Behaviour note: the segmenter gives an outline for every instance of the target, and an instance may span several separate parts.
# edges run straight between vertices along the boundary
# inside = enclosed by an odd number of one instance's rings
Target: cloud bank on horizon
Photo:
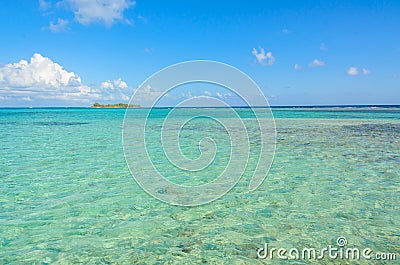
[[[133,90],[120,78],[113,81],[108,80],[104,82],[98,87],[91,87],[82,83],[80,76],[73,72],[66,71],[60,64],[54,62],[49,58],[45,57],[38,53],[36,53],[31,57],[29,62],[25,60],[20,60],[19,62],[7,64],[0,68],[0,98],[2,101],[21,102],[30,102],[40,100],[45,104],[52,105],[55,101],[59,104],[66,104],[69,102],[79,105],[85,105],[90,104],[96,100],[108,101],[113,100],[125,102],[129,100]]]
[[[29,61],[23,59],[15,63],[10,63],[0,67],[0,100],[3,104],[10,105],[17,103],[22,106],[89,106],[96,102],[107,103],[124,102],[128,102],[135,93],[135,100],[134,104],[138,104],[142,106],[150,106],[158,98],[162,99],[160,106],[170,106],[174,104],[172,101],[179,101],[195,97],[200,97],[204,96],[217,98],[234,102],[238,102],[238,97],[233,95],[229,92],[218,89],[212,92],[198,88],[191,91],[182,92],[162,93],[155,87],[148,85],[138,92],[136,88],[131,87],[121,78],[103,81],[98,85],[87,85],[83,83],[80,76],[74,72],[68,71],[62,66],[49,58],[35,52]],[[39,105],[35,102],[41,102]]]

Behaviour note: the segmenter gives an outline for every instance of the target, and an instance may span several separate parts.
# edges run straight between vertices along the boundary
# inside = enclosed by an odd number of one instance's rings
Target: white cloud
[[[297,71],[302,69],[302,68],[299,64],[295,64],[294,66],[294,70],[296,70]]]
[[[36,53],[30,58],[30,62],[23,60],[17,63],[7,64],[0,69],[0,85],[4,87],[15,87],[22,88],[27,87],[48,88],[75,88],[82,85],[80,77],[73,72],[68,72],[61,66],[48,58]]]
[[[59,18],[57,22],[56,23],[50,22],[49,29],[50,31],[54,32],[58,32],[67,31],[68,29],[68,20],[66,20]]]
[[[321,43],[320,46],[320,50],[325,51],[329,50],[328,49],[326,45],[324,44],[326,43]]]
[[[317,59],[315,59],[308,65],[311,67],[315,67],[324,66],[325,64],[326,63],[322,61]]]
[[[100,88],[92,88],[82,83],[80,76],[72,72],[66,70],[59,64],[54,62],[50,59],[39,54],[35,53],[30,59],[30,61],[22,60],[16,63],[11,63],[0,67],[0,98],[4,101],[8,101],[9,104],[14,104],[18,101],[31,101],[34,106],[37,103],[46,102],[46,105],[54,105],[64,101],[63,105],[89,104],[99,100],[110,100],[127,101],[132,93],[125,82],[120,78],[111,82],[110,80],[111,87],[106,85],[107,81],[102,83]]]
[[[109,80],[106,81],[101,83],[101,88],[106,89],[114,89],[114,87],[113,83]]]
[[[347,70],[347,74],[349,75],[356,76],[354,75],[359,75],[360,73],[357,67],[351,66],[353,67],[351,67]],[[363,75],[367,75],[371,74],[371,71],[365,68],[362,68],[361,72]]]
[[[347,70],[347,74],[350,75],[354,76],[359,74],[358,69],[357,67],[351,67]]]
[[[265,62],[267,59],[267,63],[270,67],[275,62],[275,58],[272,53],[273,52],[268,52],[266,53],[264,49],[261,47],[259,47],[260,51],[258,52],[256,48],[253,48],[252,53],[256,58],[258,62],[259,63],[264,65],[266,64]]]
[[[287,34],[291,32],[287,29],[282,29],[281,32],[285,34]]]
[[[120,78],[117,79],[113,81],[108,80],[101,83],[100,85],[100,89],[93,90],[100,95],[101,95],[101,100],[112,101],[129,101],[130,98],[133,94],[133,89],[129,89],[127,83]]]
[[[75,19],[80,23],[85,25],[90,24],[95,22],[99,22],[103,23],[107,26],[111,26],[113,24],[117,21],[121,21],[130,22],[124,18],[124,11],[135,5],[135,1],[125,0],[65,0],[70,8],[71,8],[75,15]]]
[[[110,89],[112,90],[117,89],[124,89],[128,88],[128,86],[126,82],[125,82],[120,78],[116,80],[115,80],[112,82],[109,80],[106,81],[101,83],[101,88]]]
[[[371,71],[365,68],[364,69],[363,67],[362,72],[364,75],[368,75],[371,74]]]
[[[116,80],[114,80],[114,86],[118,87],[119,88],[124,89],[128,88],[128,86],[126,82],[122,81],[122,79],[120,78]]]

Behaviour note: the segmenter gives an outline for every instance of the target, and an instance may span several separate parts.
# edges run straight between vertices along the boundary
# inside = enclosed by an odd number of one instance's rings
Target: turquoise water
[[[206,205],[194,207],[172,206],[154,199],[140,188],[130,174],[124,158],[121,133],[124,114],[122,109],[0,109],[0,264],[196,264],[283,264],[283,260],[257,260],[257,249],[268,243],[275,248],[312,247],[319,249],[335,244],[337,237],[346,237],[349,247],[370,248],[377,252],[395,252],[399,260],[400,242],[400,108],[314,108],[304,109],[273,109],[277,131],[277,142],[275,158],[267,178],[257,190],[248,193],[252,162],[237,186],[223,197]],[[189,157],[197,155],[195,149],[190,148],[199,140],[183,133],[182,149]],[[184,109],[180,114],[189,116],[203,112],[228,119],[223,109],[204,110]],[[292,264],[338,264],[338,260],[318,260],[285,261]],[[252,116],[246,109],[238,109],[242,118],[251,120]],[[178,173],[170,180],[179,183],[186,181]],[[375,264],[394,264],[398,261],[376,261]],[[156,166],[162,171],[162,158],[154,156],[155,160],[160,159]],[[227,161],[222,151],[219,162],[222,166]],[[339,261],[343,264],[358,264],[354,261]],[[209,170],[210,179],[218,165]],[[193,178],[197,184],[205,179]],[[168,110],[157,110],[161,116]],[[257,149],[257,138],[252,146]],[[151,121],[157,124],[157,116]],[[370,264],[359,260],[359,264]]]

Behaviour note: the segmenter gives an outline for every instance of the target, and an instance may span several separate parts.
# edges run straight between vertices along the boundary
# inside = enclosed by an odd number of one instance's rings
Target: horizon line
[[[331,108],[338,107],[336,108],[345,107],[352,107],[356,108],[369,107],[380,107],[384,108],[393,107],[400,107],[400,104],[338,104],[336,105],[332,104],[327,105],[281,105],[259,106],[231,106],[227,107],[213,106],[192,106],[182,107],[168,106],[146,107],[138,107],[138,109],[151,109],[149,108],[158,109],[164,109],[177,108],[181,109],[196,108]],[[86,106],[27,106],[0,106],[0,109],[127,109],[125,108],[95,108],[91,106],[90,107]]]

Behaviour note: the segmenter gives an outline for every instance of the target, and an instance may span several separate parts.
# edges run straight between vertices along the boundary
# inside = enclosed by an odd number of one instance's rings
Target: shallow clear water
[[[267,178],[259,188],[251,193],[247,191],[252,164],[235,188],[218,200],[202,206],[192,207],[173,206],[158,201],[143,191],[130,175],[123,154],[121,134],[124,110],[116,109],[0,109],[0,263],[119,264],[191,264],[198,263],[221,264],[264,264],[268,261],[257,259],[256,250],[267,243],[276,248],[307,247],[322,248],[335,243],[339,235],[347,238],[349,247],[370,248],[375,251],[396,253],[399,260],[400,242],[400,108],[356,109],[333,108],[327,109],[273,109],[277,130],[277,146],[274,162]],[[189,147],[199,140],[188,136],[183,148],[188,157],[198,155]],[[304,260],[290,262],[294,264],[325,264],[336,263],[331,260],[311,261]],[[251,119],[247,109],[239,109],[241,117]],[[182,115],[192,115],[200,110],[188,109],[182,111]],[[225,118],[223,109],[215,109],[214,114]],[[283,264],[278,259],[267,264]],[[183,181],[178,174],[172,181]],[[220,163],[225,163],[222,156]]]

